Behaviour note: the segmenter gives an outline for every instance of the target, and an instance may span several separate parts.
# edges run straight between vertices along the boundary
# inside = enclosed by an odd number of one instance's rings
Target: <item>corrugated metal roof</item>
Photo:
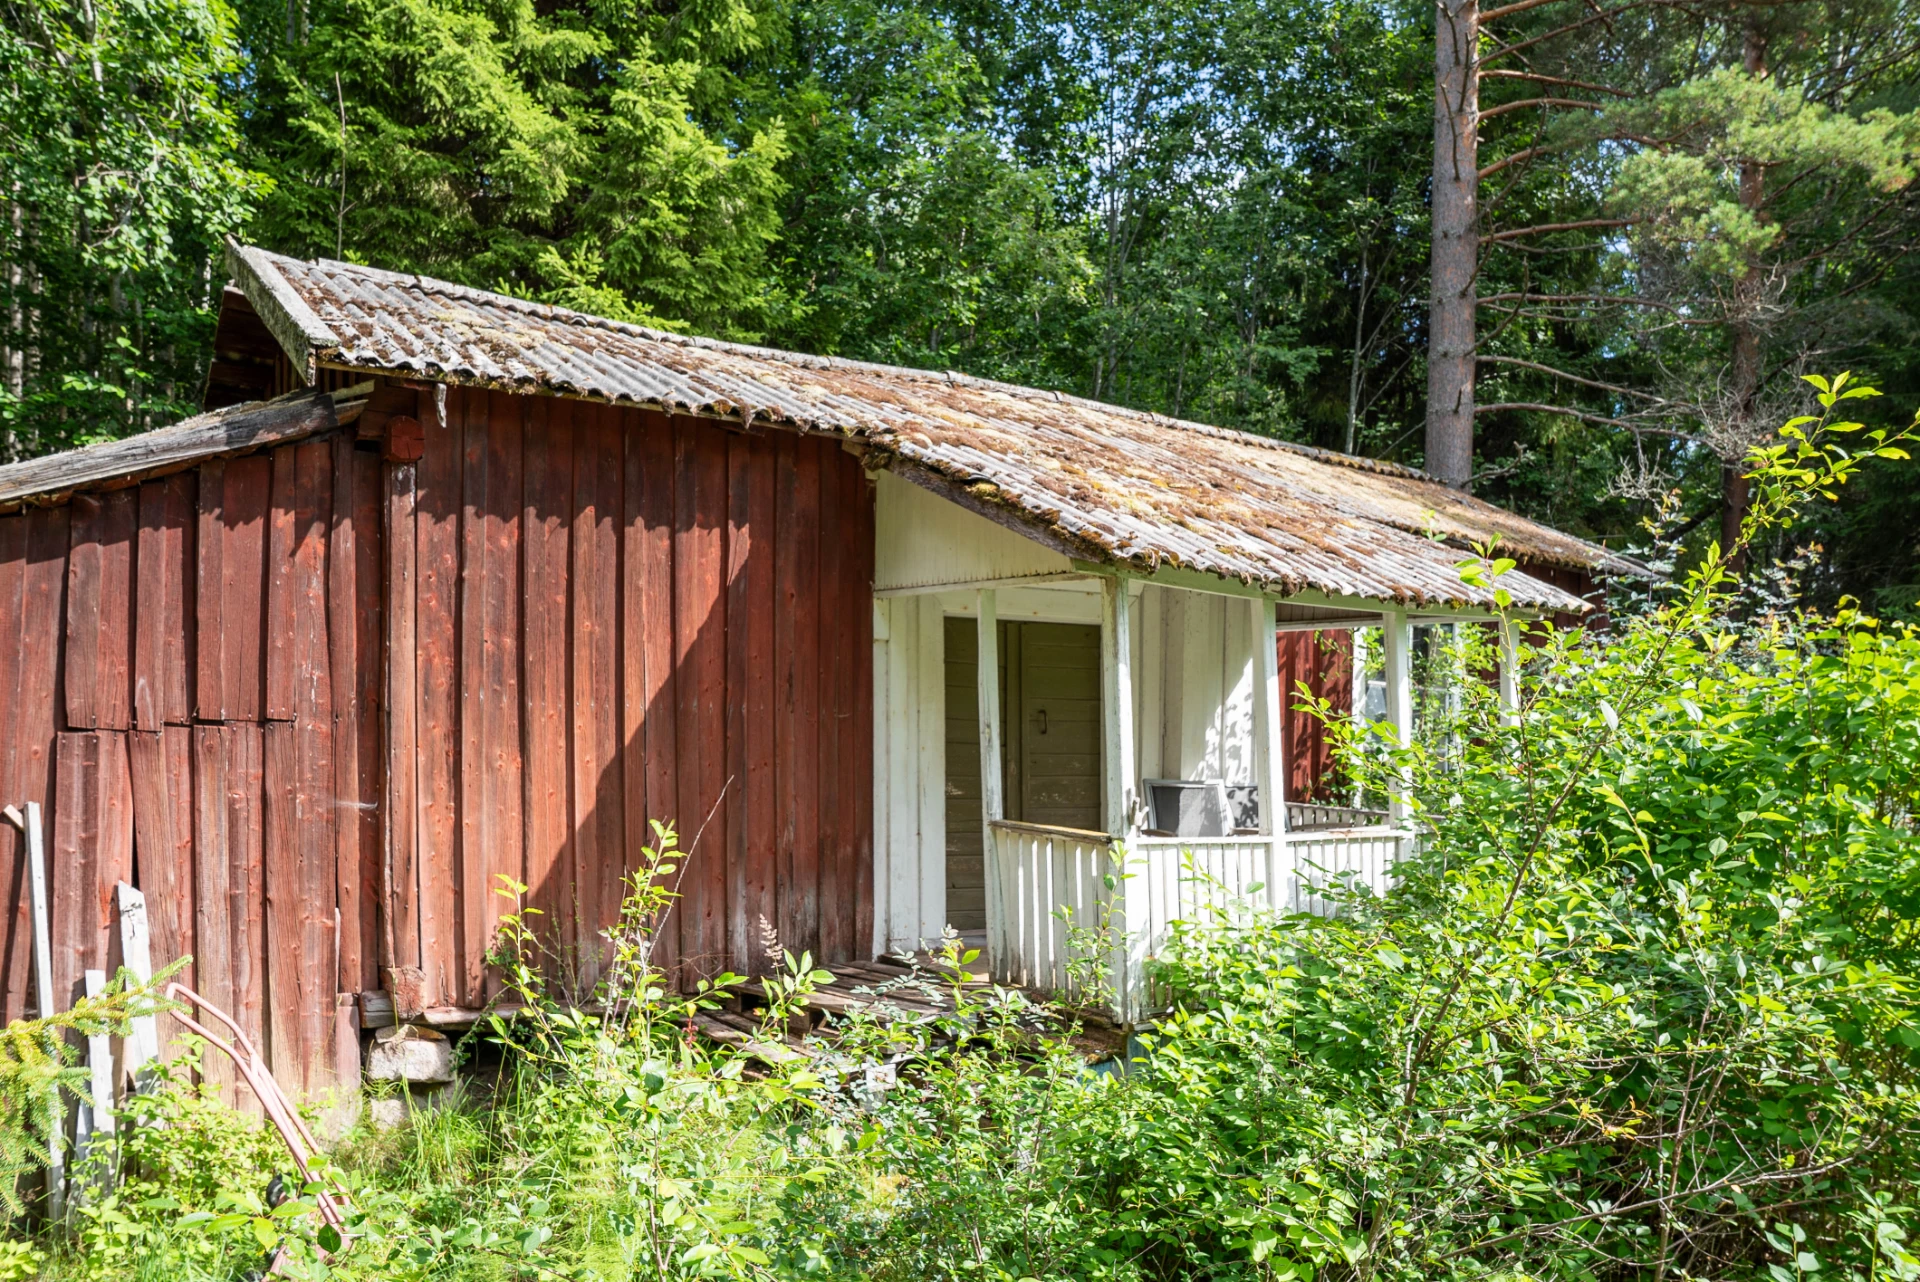
[[[1509,556],[1602,573],[1641,573],[1631,561],[1448,488],[1414,471],[1043,391],[958,375],[810,356],[671,334],[433,280],[324,260],[311,263],[234,245],[233,275],[299,368],[335,367],[645,406],[839,436],[867,447],[869,464],[896,468],[1085,558],[1150,571],[1168,565],[1238,581],[1278,595],[1312,592],[1421,606],[1490,606],[1491,592],[1462,584],[1456,566],[1467,545],[1496,539]],[[1501,581],[1521,606],[1580,611],[1587,603],[1517,571]]]

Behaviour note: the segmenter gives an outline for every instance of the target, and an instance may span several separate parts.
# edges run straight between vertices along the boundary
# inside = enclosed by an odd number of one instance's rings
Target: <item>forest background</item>
[[[656,325],[810,351],[986,375],[1422,466],[1442,402],[1473,435],[1462,475],[1482,496],[1622,548],[1656,510],[1699,548],[1741,504],[1729,463],[1797,405],[1798,372],[1851,368],[1889,392],[1884,413],[1903,420],[1920,400],[1914,161],[1920,138],[1920,18],[1906,0],[1752,3],[1741,0],[1522,0],[1484,9],[1463,0],[654,0],[0,0],[0,455],[19,457],[168,423],[198,408],[229,233],[284,252],[410,270]],[[1876,464],[1816,519],[1766,551],[1818,544],[1808,577],[1816,601],[1850,593],[1887,615],[1915,614],[1920,595],[1920,496]],[[1449,256],[1435,294],[1435,224]]]

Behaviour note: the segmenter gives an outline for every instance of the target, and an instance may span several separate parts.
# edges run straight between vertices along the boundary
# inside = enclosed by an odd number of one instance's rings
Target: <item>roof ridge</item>
[[[1295,453],[1329,465],[1435,483],[1437,478],[1411,466],[1341,452],[1099,400],[1056,389],[1038,388],[956,371],[894,365],[831,355],[822,355],[673,332],[414,273],[399,272],[327,258],[317,258],[304,265],[331,271],[348,271],[441,296],[498,307],[547,320],[610,331],[644,339],[766,359],[801,368],[817,367],[961,385],[1008,394],[1024,399],[1051,397],[1054,401],[1104,413],[1123,415],[1165,427],[1258,447]]]

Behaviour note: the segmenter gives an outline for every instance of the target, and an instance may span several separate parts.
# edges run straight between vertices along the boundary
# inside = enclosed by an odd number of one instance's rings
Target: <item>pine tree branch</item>
[[[1583,421],[1615,426],[1634,431],[1662,431],[1641,422],[1595,414],[1570,407],[1538,402],[1500,402],[1488,404],[1476,405],[1473,410],[1474,415],[1514,410],[1538,411],[1575,418]],[[1680,435],[1669,431],[1663,431],[1664,435]]]
[[[1514,2],[1484,11],[1480,14],[1480,20],[1483,24],[1492,22],[1554,2],[1556,0],[1514,0]]]
[[[1536,235],[1595,228],[1613,228],[1633,225],[1638,219],[1588,219],[1562,223],[1542,224],[1494,233],[1480,237],[1480,243],[1485,244]]]
[[[1532,159],[1537,156],[1568,148],[1575,144],[1567,143],[1555,143],[1538,145],[1514,152],[1480,169],[1478,176],[1482,182],[1511,165]]]
[[[1482,303],[1521,302],[1566,303],[1596,303],[1643,307],[1678,313],[1679,309],[1669,303],[1632,296],[1619,296],[1604,294],[1553,294],[1518,292],[1508,292],[1480,296],[1478,301]]]
[[[1507,411],[1527,410],[1544,412],[1571,417],[1582,420],[1633,429],[1636,425],[1627,420],[1594,414],[1569,407],[1537,402],[1500,402],[1476,405],[1472,411],[1476,415]]]
[[[1627,91],[1598,83],[1547,75],[1542,73],[1504,69],[1488,69],[1476,73],[1483,78],[1511,79],[1574,88],[1626,98],[1633,96]]]
[[[1480,62],[1484,64],[1581,29],[1599,22],[1610,22],[1613,18],[1637,9],[1652,7],[1685,7],[1686,0],[1628,0],[1628,2],[1604,9],[1597,9],[1586,17],[1547,32],[1497,48],[1482,56]],[[1486,15],[1482,15],[1482,25],[1493,19]]]
[[[1534,146],[1513,153],[1479,170],[1479,177],[1482,181],[1514,163],[1531,159],[1537,156],[1570,149],[1594,138],[1577,141],[1572,140]],[[1632,142],[1651,147],[1663,149],[1671,144],[1671,140],[1659,139],[1643,135],[1622,133],[1610,133],[1603,136],[1606,140]]]
[[[1487,354],[1477,354],[1475,362],[1508,365],[1524,368],[1549,375],[1555,378],[1593,388],[1646,401],[1659,406],[1676,406],[1677,403],[1657,395],[1628,387],[1599,381],[1525,359]]]
[[[1543,97],[1511,101],[1480,111],[1478,118],[1483,121],[1512,111],[1535,107],[1570,107],[1596,111],[1606,110],[1603,104],[1576,99],[1552,97]]]

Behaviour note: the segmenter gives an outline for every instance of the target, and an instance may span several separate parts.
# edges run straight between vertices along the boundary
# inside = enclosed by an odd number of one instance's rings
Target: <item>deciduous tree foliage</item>
[[[1906,0],[1700,8],[1670,0],[1536,0],[1452,9],[1411,0],[1223,0],[1218,4],[962,0],[718,0],[633,6],[574,0],[242,0],[237,12],[176,0],[16,0],[7,18],[9,226],[9,407],[26,450],[151,424],[192,404],[204,359],[219,237],[232,229],[287,253],[355,258],[692,331],[1008,378],[1419,465],[1569,530],[1622,540],[1677,487],[1699,545],[1738,517],[1738,470],[1724,467],[1779,410],[1764,392],[1806,359],[1870,369],[1902,397],[1916,291],[1909,149],[1920,45]],[[1902,609],[1920,564],[1900,486],[1824,528],[1823,593],[1874,589]],[[1473,110],[1435,117],[1443,16],[1478,32],[1456,46]],[[1438,124],[1466,147],[1434,150]],[[1434,186],[1436,155],[1459,180]]]
[[[9,459],[170,422],[197,410],[211,332],[209,305],[222,286],[209,267],[222,235],[240,228],[268,182],[239,159],[241,138],[232,98],[222,83],[241,73],[232,12],[222,0],[7,0],[0,8],[0,365],[0,458]]]

